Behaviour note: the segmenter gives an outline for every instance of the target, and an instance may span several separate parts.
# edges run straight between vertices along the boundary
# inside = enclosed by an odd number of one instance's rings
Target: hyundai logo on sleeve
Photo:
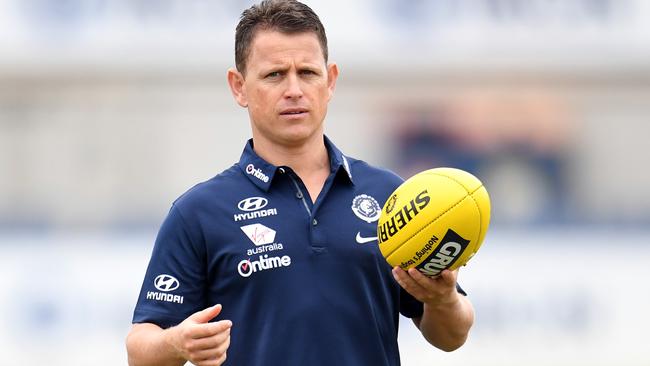
[[[175,303],[179,304],[183,304],[184,296],[168,293],[169,292],[178,289],[180,285],[179,281],[174,277],[170,275],[166,274],[160,274],[153,281],[155,288],[162,292],[151,291],[147,291],[146,296],[147,300],[161,301]]]
[[[161,274],[156,277],[154,281],[154,285],[157,289],[161,291],[166,292],[172,291],[178,288],[180,284],[178,280],[174,277],[166,274]]]

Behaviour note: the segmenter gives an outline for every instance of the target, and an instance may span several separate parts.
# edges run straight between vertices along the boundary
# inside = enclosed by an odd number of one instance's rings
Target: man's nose
[[[287,86],[285,92],[285,98],[299,98],[303,96],[301,85],[301,81],[296,73],[289,73],[287,77]]]

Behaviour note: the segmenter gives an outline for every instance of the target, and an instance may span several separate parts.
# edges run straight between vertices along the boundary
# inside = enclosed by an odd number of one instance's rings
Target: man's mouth
[[[301,108],[290,108],[292,109],[287,109],[282,111],[280,114],[283,115],[296,115],[303,114],[309,112],[305,109]]]

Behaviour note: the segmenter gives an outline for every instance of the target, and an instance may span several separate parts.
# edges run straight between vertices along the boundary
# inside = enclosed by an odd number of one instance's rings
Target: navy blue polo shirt
[[[230,319],[233,323],[226,365],[269,366],[400,365],[397,339],[399,312],[408,317],[420,317],[424,306],[405,292],[392,277],[391,268],[380,253],[376,239],[376,224],[385,200],[402,181],[397,175],[344,155],[325,137],[330,162],[330,174],[317,200],[313,202],[300,178],[289,167],[271,165],[254,152],[251,139],[246,146],[239,162],[215,177],[192,188],[175,201],[159,232],[134,313],[133,323],[150,322],[166,328],[177,324],[195,312],[218,303],[223,305],[222,313],[215,320]]]

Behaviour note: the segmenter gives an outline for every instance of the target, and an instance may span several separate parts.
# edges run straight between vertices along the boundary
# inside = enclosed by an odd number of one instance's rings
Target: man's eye
[[[265,77],[270,78],[275,78],[280,76],[281,74],[280,72],[276,71],[277,72],[272,72],[266,75],[268,76]]]
[[[317,75],[315,74],[317,73],[312,70],[303,70],[302,69],[301,74],[306,75]]]

